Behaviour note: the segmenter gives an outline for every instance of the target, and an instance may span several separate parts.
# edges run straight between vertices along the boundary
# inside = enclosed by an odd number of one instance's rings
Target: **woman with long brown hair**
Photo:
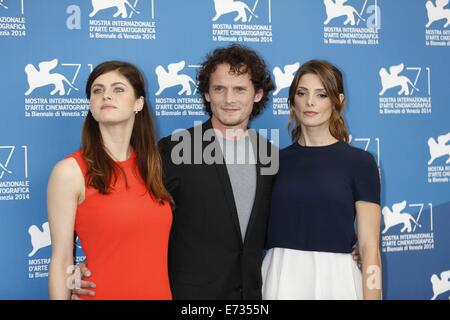
[[[163,184],[161,160],[156,141],[154,124],[147,101],[144,78],[136,67],[126,62],[108,61],[100,64],[90,74],[86,86],[86,94],[90,101],[90,109],[83,126],[81,148],[55,165],[50,178],[48,189],[48,211],[52,243],[52,255],[49,280],[50,298],[55,299],[70,299],[71,289],[68,271],[73,270],[73,249],[74,231],[79,237],[92,273],[91,277],[84,279],[96,284],[94,299],[171,299],[167,264],[168,242],[172,219],[172,199]]]
[[[325,61],[311,60],[302,65],[296,74],[289,90],[290,122],[293,144],[280,152],[279,172],[273,187],[266,245],[267,252],[262,267],[264,299],[381,299],[381,261],[379,249],[380,219],[380,183],[377,165],[370,153],[348,145],[349,136],[343,116],[344,102],[344,91],[342,73],[333,65]],[[362,264],[362,275],[351,255],[352,249],[357,240]],[[357,224],[357,235],[354,229],[355,217]]]

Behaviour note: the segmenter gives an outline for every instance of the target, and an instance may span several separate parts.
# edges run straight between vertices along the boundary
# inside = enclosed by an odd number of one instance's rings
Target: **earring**
[[[135,114],[138,114],[139,111],[138,112],[136,109]]]

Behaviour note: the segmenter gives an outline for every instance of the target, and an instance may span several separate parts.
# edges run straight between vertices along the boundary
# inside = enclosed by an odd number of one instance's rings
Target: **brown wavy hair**
[[[292,141],[297,142],[301,135],[301,126],[295,112],[295,106],[294,101],[297,90],[298,84],[303,75],[308,74],[314,74],[319,77],[323,85],[328,96],[332,102],[333,106],[332,112],[329,121],[329,129],[332,136],[340,141],[349,142],[349,135],[345,121],[343,117],[344,105],[345,99],[341,103],[339,95],[344,93],[343,77],[341,71],[335,66],[329,62],[324,60],[310,60],[302,65],[297,71],[291,84],[289,90],[288,101],[290,109],[289,126],[288,126],[291,131]]]
[[[226,64],[230,65],[230,73],[236,75],[240,75],[248,73],[250,76],[256,92],[262,89],[263,95],[260,101],[254,104],[250,118],[251,119],[255,117],[263,111],[269,99],[269,94],[275,87],[271,77],[271,74],[268,70],[265,62],[254,50],[242,45],[233,44],[226,47],[217,48],[207,56],[200,69],[197,75],[198,87],[198,91],[202,94],[203,102],[205,106],[205,111],[212,117],[212,112],[210,103],[205,99],[205,93],[209,93],[209,84],[211,75],[216,69],[219,64]]]
[[[144,105],[142,110],[136,114],[130,142],[136,153],[137,167],[149,193],[152,198],[161,202],[167,201],[173,204],[172,198],[166,189],[163,183],[162,172],[162,163],[160,154],[157,146],[154,121],[149,110],[149,105],[147,100],[145,80],[141,72],[133,65],[129,63],[121,61],[107,61],[96,66],[90,75],[87,81],[85,90],[87,98],[90,99],[91,95],[91,87],[96,78],[103,74],[114,71],[118,72],[128,80],[132,86],[136,98],[140,97],[144,97]],[[118,166],[106,151],[98,123],[94,118],[91,112],[89,111],[83,125],[82,134],[82,148],[83,156],[87,164],[86,184],[95,188],[102,194],[107,194],[111,192],[111,186],[117,179],[119,174],[124,174],[123,170]]]

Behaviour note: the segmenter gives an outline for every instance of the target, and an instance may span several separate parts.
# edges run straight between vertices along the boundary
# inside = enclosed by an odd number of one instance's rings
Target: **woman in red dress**
[[[172,219],[172,199],[163,184],[161,159],[156,142],[154,124],[147,104],[144,78],[137,68],[129,63],[117,61],[107,61],[97,66],[90,75],[86,87],[86,94],[90,101],[90,110],[85,120],[82,133],[82,147],[77,151],[55,165],[49,181],[48,192],[48,211],[52,243],[52,255],[49,280],[49,291],[51,299],[70,299],[73,259],[74,231],[79,237],[93,276],[86,279],[96,284],[94,299],[171,299],[167,261],[168,242]]]

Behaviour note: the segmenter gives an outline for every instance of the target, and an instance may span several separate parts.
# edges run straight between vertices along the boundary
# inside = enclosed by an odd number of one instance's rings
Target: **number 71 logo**
[[[11,159],[16,149],[16,146],[0,146],[0,179],[4,178],[5,173],[11,175],[13,174],[13,172],[9,167],[11,163]],[[28,178],[28,149],[26,145],[20,147],[23,151],[24,163],[24,172],[25,178]],[[6,156],[3,155],[6,153]]]

